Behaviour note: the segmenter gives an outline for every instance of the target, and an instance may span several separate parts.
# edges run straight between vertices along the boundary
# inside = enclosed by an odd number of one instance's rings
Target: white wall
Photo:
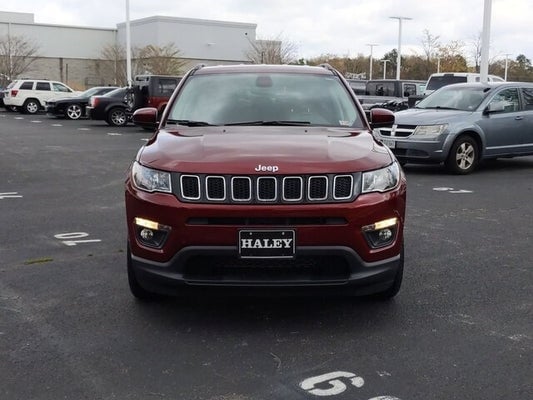
[[[133,47],[143,47],[149,44],[160,46],[165,46],[172,43],[180,50],[182,57],[186,58],[207,60],[242,62],[246,61],[245,53],[250,49],[250,41],[255,39],[257,24],[241,23],[155,16],[130,22],[131,42]],[[118,30],[118,43],[126,44],[126,27],[125,23],[117,24]]]

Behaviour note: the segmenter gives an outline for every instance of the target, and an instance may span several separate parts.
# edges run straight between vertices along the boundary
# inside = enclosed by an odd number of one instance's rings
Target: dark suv
[[[285,291],[291,294],[317,287],[359,295],[373,294],[385,298],[394,297],[400,288],[404,264],[403,231],[406,201],[406,183],[403,173],[391,151],[373,137],[371,129],[394,124],[394,114],[388,110],[374,109],[369,111],[370,124],[349,85],[337,71],[328,66],[239,65],[195,68],[185,75],[160,119],[156,108],[137,109],[133,121],[147,127],[157,127],[155,135],[140,150],[127,175],[125,194],[128,234],[127,259],[129,283],[134,296],[144,299],[158,293],[175,295],[202,288],[259,293],[264,289]]]
[[[136,109],[144,107],[154,107],[160,112],[164,109],[170,97],[180,81],[181,77],[175,76],[149,75],[139,75],[134,78],[132,87],[113,92],[103,96],[96,96],[92,97],[87,108],[88,118],[96,120],[105,120],[110,126],[125,126],[131,119],[131,115]]]

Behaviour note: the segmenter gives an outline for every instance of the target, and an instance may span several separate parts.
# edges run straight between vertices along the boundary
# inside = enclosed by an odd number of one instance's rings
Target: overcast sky
[[[257,36],[261,39],[270,39],[278,37],[291,42],[297,47],[299,57],[310,58],[325,54],[354,57],[359,54],[370,55],[370,44],[377,44],[373,49],[373,56],[377,59],[398,46],[398,21],[389,17],[396,16],[413,18],[402,23],[402,55],[422,54],[421,42],[425,29],[435,36],[439,36],[442,45],[454,40],[465,42],[465,55],[470,55],[473,41],[480,35],[483,25],[483,13],[485,0],[276,0],[191,0],[187,1],[157,0],[130,0],[130,20],[157,15],[174,17],[206,19],[257,24]],[[126,19],[125,0],[33,0],[11,1],[1,0],[0,11],[33,12],[36,23],[113,28]],[[490,59],[505,59],[507,53],[514,60],[520,53],[533,60],[533,0],[492,0]]]

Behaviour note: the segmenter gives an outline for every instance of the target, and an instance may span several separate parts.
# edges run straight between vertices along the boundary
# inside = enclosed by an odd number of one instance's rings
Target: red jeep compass
[[[207,287],[233,293],[239,290],[256,293],[266,289],[277,289],[290,294],[318,288],[360,295],[374,294],[383,298],[394,297],[400,288],[404,263],[403,234],[406,200],[406,182],[402,171],[389,149],[374,139],[370,129],[394,124],[394,115],[388,110],[374,109],[369,112],[369,122],[349,86],[337,71],[328,66],[238,65],[194,68],[182,80],[161,117],[155,108],[144,108],[135,113],[134,120],[137,125],[157,127],[154,136],[140,149],[127,177],[125,194],[128,232],[128,279],[133,296],[146,299],[156,294],[179,294]]]

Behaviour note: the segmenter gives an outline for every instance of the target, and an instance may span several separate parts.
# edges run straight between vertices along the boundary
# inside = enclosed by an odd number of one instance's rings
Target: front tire
[[[65,111],[65,117],[71,120],[77,120],[81,118],[83,112],[81,106],[78,104],[69,104]]]
[[[479,159],[479,154],[478,145],[474,139],[470,136],[466,135],[458,138],[453,144],[449,154],[445,163],[446,168],[453,174],[465,175],[471,173],[477,166]]]
[[[110,110],[109,111],[107,117],[107,123],[111,126],[121,127],[126,125],[127,123],[127,115],[125,109],[124,109],[120,107],[115,107]]]

